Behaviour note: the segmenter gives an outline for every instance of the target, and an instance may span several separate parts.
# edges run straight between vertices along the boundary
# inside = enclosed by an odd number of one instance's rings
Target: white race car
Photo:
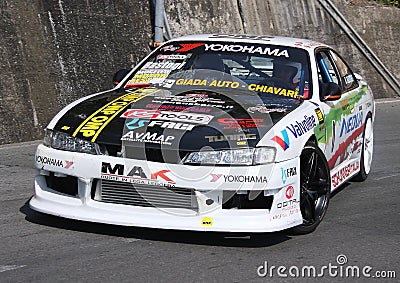
[[[354,74],[346,62],[329,46],[308,40],[282,37],[216,34],[181,37],[167,42],[149,54],[143,61],[130,71],[120,70],[114,77],[116,86],[111,90],[84,97],[66,107],[56,115],[47,127],[43,144],[39,145],[35,157],[35,193],[29,205],[37,211],[62,217],[94,222],[131,226],[186,230],[241,232],[270,232],[291,228],[292,233],[310,233],[320,223],[327,209],[331,192],[350,179],[365,180],[370,171],[373,151],[373,126],[375,107],[372,92],[359,75]]]

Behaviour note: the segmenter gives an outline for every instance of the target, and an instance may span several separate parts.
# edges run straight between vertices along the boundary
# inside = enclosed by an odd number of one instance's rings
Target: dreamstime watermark
[[[283,265],[278,266],[272,265],[269,266],[268,261],[265,261],[263,265],[260,265],[257,269],[257,275],[261,277],[281,277],[304,278],[318,278],[322,277],[345,278],[396,278],[396,272],[393,270],[374,270],[374,268],[368,265],[364,266],[351,265],[347,265],[348,259],[346,255],[341,254],[336,257],[336,262],[334,263],[329,262],[329,264],[318,267],[310,265],[298,266],[293,265],[288,267]]]

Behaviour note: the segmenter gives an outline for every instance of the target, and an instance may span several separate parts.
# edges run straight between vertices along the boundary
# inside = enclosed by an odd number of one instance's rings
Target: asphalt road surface
[[[38,213],[29,208],[28,202],[33,192],[33,161],[35,148],[39,141],[0,146],[0,282],[239,282],[309,282],[310,278],[293,278],[299,269],[299,277],[303,274],[307,277],[307,267],[315,266],[317,274],[324,277],[310,281],[334,282],[351,279],[355,282],[396,282],[400,279],[375,279],[380,275],[384,277],[393,277],[392,270],[400,278],[400,216],[399,211],[400,151],[399,142],[400,100],[378,100],[375,128],[375,150],[372,172],[365,183],[351,182],[333,196],[325,219],[313,234],[301,236],[289,236],[282,232],[276,233],[248,235],[170,231],[104,225],[63,219]],[[356,278],[357,272],[347,267],[360,270],[360,278]],[[364,277],[363,271],[372,278]]]

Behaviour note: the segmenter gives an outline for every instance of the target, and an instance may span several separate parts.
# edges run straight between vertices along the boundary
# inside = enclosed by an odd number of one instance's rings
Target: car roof
[[[187,35],[176,38],[170,41],[203,41],[207,42],[220,41],[238,43],[258,43],[265,44],[286,46],[291,47],[295,47],[307,50],[312,50],[318,47],[329,47],[322,43],[314,41],[309,39],[305,39],[286,37],[279,36],[261,35],[235,34],[196,34],[194,35]]]

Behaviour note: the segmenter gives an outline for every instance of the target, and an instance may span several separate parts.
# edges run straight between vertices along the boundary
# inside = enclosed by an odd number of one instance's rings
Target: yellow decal
[[[263,85],[254,84],[250,84],[248,87],[249,90],[254,91],[260,92],[273,94],[277,95],[286,96],[293,98],[297,98],[298,92],[298,90],[290,90],[283,88],[269,86]]]
[[[206,227],[210,227],[213,226],[213,222],[212,218],[208,217],[204,217],[201,221],[201,225]]]
[[[80,134],[85,138],[92,137],[91,141],[94,142],[98,136],[105,127],[109,123],[120,113],[127,107],[132,103],[138,101],[148,95],[159,91],[155,89],[149,89],[143,88],[126,94],[121,96],[105,105],[92,114],[80,124],[73,134],[74,137]]]
[[[60,129],[65,130],[71,129],[70,128],[69,126],[64,126]]]

